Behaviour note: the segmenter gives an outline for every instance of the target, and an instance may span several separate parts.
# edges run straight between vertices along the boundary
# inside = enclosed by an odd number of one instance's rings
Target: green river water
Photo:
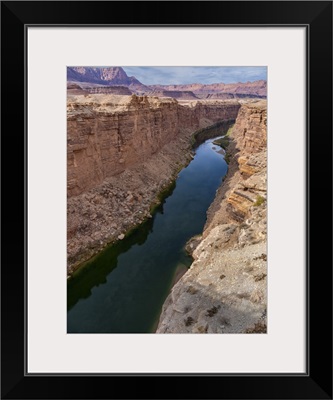
[[[156,329],[162,306],[174,282],[176,275],[185,271],[193,261],[184,250],[184,246],[191,237],[202,232],[206,219],[206,213],[215,196],[216,191],[227,171],[227,166],[220,148],[212,143],[214,139],[208,139],[196,149],[194,159],[179,173],[174,186],[154,213],[153,218],[144,223],[128,237],[114,245],[108,247],[77,271],[67,284],[67,333],[153,333]]]

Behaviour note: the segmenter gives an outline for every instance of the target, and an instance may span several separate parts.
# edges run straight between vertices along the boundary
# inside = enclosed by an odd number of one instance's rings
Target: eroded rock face
[[[237,102],[212,101],[207,104],[203,102],[188,102],[182,105],[173,99],[150,98],[146,96],[117,96],[98,94],[83,96],[69,96],[68,101],[68,166],[67,170],[68,178],[67,234],[68,268],[69,274],[76,265],[97,252],[108,243],[119,239],[130,229],[150,217],[150,208],[159,193],[171,184],[178,171],[191,160],[191,136],[197,129],[212,125],[217,121],[235,119],[240,106]]]
[[[239,171],[242,177],[231,192],[227,199],[228,209],[233,218],[239,221],[243,221],[253,204],[258,204],[266,200],[267,174],[267,133],[267,113],[266,102],[263,101],[242,106],[239,112],[234,129],[233,135],[236,142],[236,146],[240,151],[237,162]]]
[[[99,185],[105,178],[119,174],[132,165],[142,163],[178,136],[192,132],[205,124],[213,123],[225,119],[235,119],[240,105],[235,102],[224,103],[217,102],[206,105],[198,102],[192,107],[180,105],[176,100],[168,99],[151,98],[146,96],[106,96],[90,95],[88,96],[73,96],[68,99],[67,110],[67,136],[68,144],[67,149],[68,197],[78,195]]]
[[[266,238],[267,234],[266,187],[267,181],[266,128],[267,110],[265,101],[242,105],[232,132],[228,152],[232,156],[227,178],[218,191],[215,199],[208,212],[208,218],[201,241],[196,240],[193,253],[194,261],[190,269],[174,286],[163,307],[157,333],[266,333],[267,281],[267,261]]]
[[[267,127],[267,110],[266,101],[261,101],[244,105],[239,111],[236,122],[234,131],[234,135],[237,141],[237,147],[240,149],[242,154],[247,154],[258,153],[266,150],[267,144],[267,139],[266,135]]]

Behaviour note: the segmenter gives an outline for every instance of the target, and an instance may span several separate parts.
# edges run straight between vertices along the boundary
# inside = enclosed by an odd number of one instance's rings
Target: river
[[[194,158],[187,167],[180,172],[173,187],[161,204],[155,211],[152,218],[143,224],[128,237],[114,245],[109,246],[79,269],[67,282],[67,333],[151,333],[155,332],[163,304],[177,276],[185,272],[193,261],[186,253],[184,247],[189,238],[202,232],[206,219],[206,213],[215,196],[216,191],[227,171],[227,165],[220,147],[213,144],[214,138],[206,141],[196,149]]]

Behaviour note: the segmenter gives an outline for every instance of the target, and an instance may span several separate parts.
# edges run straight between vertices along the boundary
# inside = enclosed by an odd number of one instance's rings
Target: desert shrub
[[[256,207],[261,205],[265,202],[265,198],[259,195],[258,195],[255,204],[254,202],[254,206],[256,206]]]

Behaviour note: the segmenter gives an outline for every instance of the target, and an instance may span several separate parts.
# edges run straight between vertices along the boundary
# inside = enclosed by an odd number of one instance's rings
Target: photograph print
[[[67,66],[67,334],[106,333],[263,334],[267,333],[267,69],[263,66],[206,67],[96,66]]]

